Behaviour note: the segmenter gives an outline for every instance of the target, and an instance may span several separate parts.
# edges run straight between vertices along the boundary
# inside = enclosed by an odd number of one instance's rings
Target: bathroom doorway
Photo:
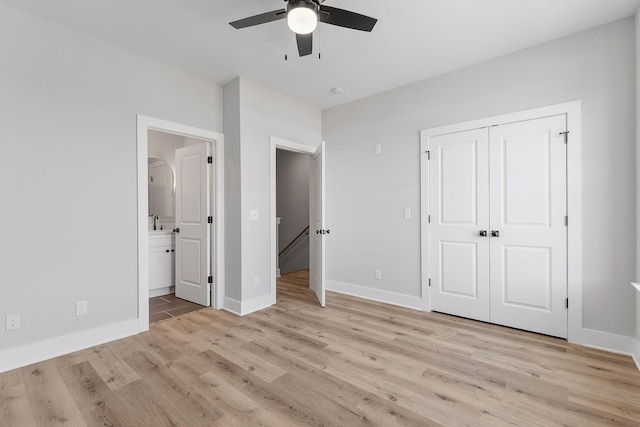
[[[221,308],[224,288],[224,147],[223,134],[138,115],[138,286],[140,331],[148,330],[150,320],[160,320],[201,308],[176,299],[174,294],[176,271],[180,272],[183,259],[191,259],[193,254],[185,252],[185,258],[180,256],[181,250],[185,251],[185,246],[180,246],[180,239],[175,240],[180,228],[175,222],[180,220],[181,213],[169,208],[176,199],[176,184],[180,186],[180,165],[176,164],[175,152],[202,145],[207,147],[204,160],[210,167],[210,180],[204,188],[208,188],[204,194],[208,211],[204,220],[208,224],[207,239],[210,243],[202,244],[203,261],[199,265],[206,264],[205,277],[198,283],[206,286],[206,304],[217,309]],[[177,199],[181,199],[178,187]],[[157,168],[161,173],[154,175]]]

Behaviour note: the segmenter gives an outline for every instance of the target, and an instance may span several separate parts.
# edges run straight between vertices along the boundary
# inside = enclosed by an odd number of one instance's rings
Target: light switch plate
[[[410,219],[411,217],[411,209],[409,208],[405,208],[403,211],[403,215],[404,219]]]
[[[374,151],[376,155],[380,154],[382,153],[382,149],[381,144],[375,144],[374,147]]]

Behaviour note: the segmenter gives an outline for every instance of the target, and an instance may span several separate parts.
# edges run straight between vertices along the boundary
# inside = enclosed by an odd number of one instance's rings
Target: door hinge
[[[565,216],[565,226],[568,226],[568,216]]]
[[[424,152],[428,155],[427,156],[428,160],[430,160],[430,151],[428,150]]]
[[[565,306],[568,310],[569,306],[569,300],[567,297],[565,300]]]
[[[213,217],[211,216],[209,216],[207,220],[208,223],[211,224],[213,223]]]
[[[428,216],[428,223],[432,222],[431,221],[431,218],[429,214]]]
[[[153,182],[153,176],[150,176],[150,182],[154,183]]]
[[[212,164],[213,163],[213,159],[212,156],[208,156],[207,158],[207,162],[208,164]]]
[[[212,276],[208,276],[207,281],[207,283],[211,284],[212,282],[213,284],[213,278]]]
[[[428,282],[428,287],[431,287],[431,280],[429,277]]]
[[[565,144],[569,143],[568,142],[569,131],[565,131],[563,132],[559,132],[559,135],[564,135],[565,137]]]

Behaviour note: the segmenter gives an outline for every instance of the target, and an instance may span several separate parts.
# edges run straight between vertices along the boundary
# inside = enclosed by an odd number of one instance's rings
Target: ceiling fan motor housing
[[[320,4],[324,1],[318,0],[284,0],[287,2],[286,11],[288,12],[299,7],[304,7],[313,10],[317,14],[319,11]]]

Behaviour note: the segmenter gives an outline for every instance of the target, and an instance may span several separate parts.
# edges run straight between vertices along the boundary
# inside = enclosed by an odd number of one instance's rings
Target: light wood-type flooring
[[[332,293],[327,294],[327,308],[320,308],[308,287],[306,271],[285,276],[278,283],[277,306],[240,318],[224,311],[205,309],[155,323],[144,333],[9,372],[0,374],[0,426],[254,426],[486,426],[585,426],[640,425],[640,374],[629,357],[572,345],[562,340],[435,313],[424,313]]]

